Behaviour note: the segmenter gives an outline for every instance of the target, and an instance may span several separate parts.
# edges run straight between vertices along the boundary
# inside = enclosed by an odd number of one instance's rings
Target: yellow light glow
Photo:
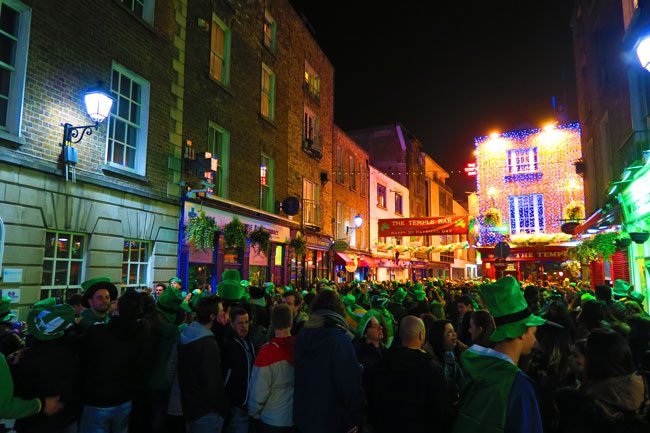
[[[500,133],[495,131],[491,133],[490,132],[489,137],[492,139],[496,139],[500,137]]]
[[[496,188],[493,187],[489,187],[487,191],[488,197],[495,197],[497,195],[497,191]]]
[[[566,134],[563,131],[555,129],[555,125],[551,125],[552,127],[548,129],[545,127],[543,132],[539,134],[536,141],[537,141],[539,145],[549,147],[555,147],[564,143]]]
[[[550,122],[552,123],[548,123],[543,127],[544,131],[550,131],[555,129],[556,127],[556,126],[555,122]]]
[[[474,156],[478,155],[478,150],[474,150],[473,153]]]

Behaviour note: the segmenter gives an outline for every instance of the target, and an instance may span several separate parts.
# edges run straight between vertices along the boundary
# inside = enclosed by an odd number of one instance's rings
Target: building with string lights
[[[567,259],[567,250],[571,236],[562,232],[562,226],[567,223],[575,224],[584,219],[584,197],[582,177],[576,171],[576,163],[581,157],[581,131],[579,123],[561,125],[549,125],[543,128],[496,133],[476,138],[477,189],[479,197],[479,215],[480,227],[479,240],[483,275],[493,279],[507,274],[516,276],[520,280],[537,281],[541,279],[560,279],[564,276],[560,263]],[[495,257],[494,245],[501,241],[507,241],[511,248],[510,256],[503,261]]]

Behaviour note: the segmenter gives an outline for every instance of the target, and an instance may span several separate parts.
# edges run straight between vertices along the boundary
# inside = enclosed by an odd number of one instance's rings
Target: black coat
[[[247,339],[241,339],[231,327],[226,327],[223,345],[223,359],[222,368],[227,397],[233,406],[246,407],[250,379],[252,372],[252,368],[255,357],[255,351],[252,343]]]
[[[144,374],[144,364],[145,354],[142,347],[147,334],[146,328],[142,322],[131,323],[118,316],[114,316],[107,324],[99,323],[91,326],[82,338],[81,351],[83,399],[85,404],[98,407],[113,407],[132,400],[140,377]]]
[[[60,396],[60,400],[64,405],[62,410],[53,416],[47,416],[40,414],[18,420],[15,425],[17,432],[43,433],[61,429],[75,422],[81,410],[81,383],[80,372],[79,343],[78,339],[70,337],[63,337],[58,339],[49,341],[41,341],[34,339],[31,345],[23,351],[18,362],[13,369],[16,396],[25,399],[41,398],[51,396]]]
[[[368,391],[369,399],[369,421],[375,428],[378,433],[391,433],[401,431],[412,433],[429,433],[446,431],[449,424],[447,417],[450,411],[444,376],[440,366],[431,355],[421,350],[402,347],[395,347],[387,352],[379,366],[374,370]]]

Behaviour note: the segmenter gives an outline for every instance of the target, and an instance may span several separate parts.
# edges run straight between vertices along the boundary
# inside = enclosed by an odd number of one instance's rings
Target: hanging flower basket
[[[628,247],[632,242],[632,240],[630,236],[627,232],[624,231],[619,233],[615,240],[615,244],[618,249],[623,250]]]
[[[223,234],[226,247],[235,248],[239,250],[243,250],[246,245],[247,230],[245,225],[241,222],[237,216],[235,216],[232,221],[227,224],[223,227]]]
[[[577,222],[584,219],[585,215],[585,207],[583,203],[576,201],[572,201],[563,208],[563,213],[564,219],[568,222]]]
[[[297,257],[304,257],[307,251],[306,244],[306,240],[302,236],[300,232],[297,232],[296,237],[290,241],[289,245],[294,251]]]
[[[646,242],[650,236],[650,233],[646,232],[630,232],[629,235],[632,240],[633,241],[638,244],[642,244]]]
[[[253,230],[248,234],[248,238],[250,242],[251,248],[254,248],[258,253],[261,252],[267,254],[270,248],[270,232],[260,225],[257,229]]]
[[[502,216],[501,212],[497,209],[493,207],[488,209],[483,216],[483,223],[487,226],[498,227],[502,225]]]
[[[201,211],[198,215],[189,219],[186,231],[186,241],[192,244],[195,249],[201,251],[209,250],[214,248],[214,240],[215,232],[219,230],[214,218],[210,217],[206,217],[205,212]]]

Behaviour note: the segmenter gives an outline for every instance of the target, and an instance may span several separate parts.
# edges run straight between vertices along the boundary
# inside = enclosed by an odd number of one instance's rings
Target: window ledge
[[[262,45],[266,52],[270,54],[274,60],[277,60],[277,47],[273,47],[273,46],[270,47],[266,45],[263,38],[262,37],[262,42],[261,40]]]
[[[148,184],[149,182],[147,177],[132,172],[112,165],[107,164],[103,164],[99,167],[104,173],[104,174],[117,177],[126,178]]]
[[[211,75],[209,71],[208,70],[208,75],[209,79],[230,96],[234,96],[230,89],[229,90],[229,85],[225,84],[222,82],[216,79]]]
[[[13,149],[16,149],[21,146],[25,144],[26,142],[24,137],[17,136],[8,132],[0,130],[0,145],[4,145]]]
[[[153,33],[155,33],[154,29],[153,24],[146,21],[143,18],[139,17],[130,9],[119,0],[113,0],[116,4],[126,12],[149,31]],[[154,13],[155,15],[155,10]]]
[[[275,128],[277,128],[278,127],[274,120],[268,118],[263,115],[262,113],[258,112],[259,117],[267,124]]]

